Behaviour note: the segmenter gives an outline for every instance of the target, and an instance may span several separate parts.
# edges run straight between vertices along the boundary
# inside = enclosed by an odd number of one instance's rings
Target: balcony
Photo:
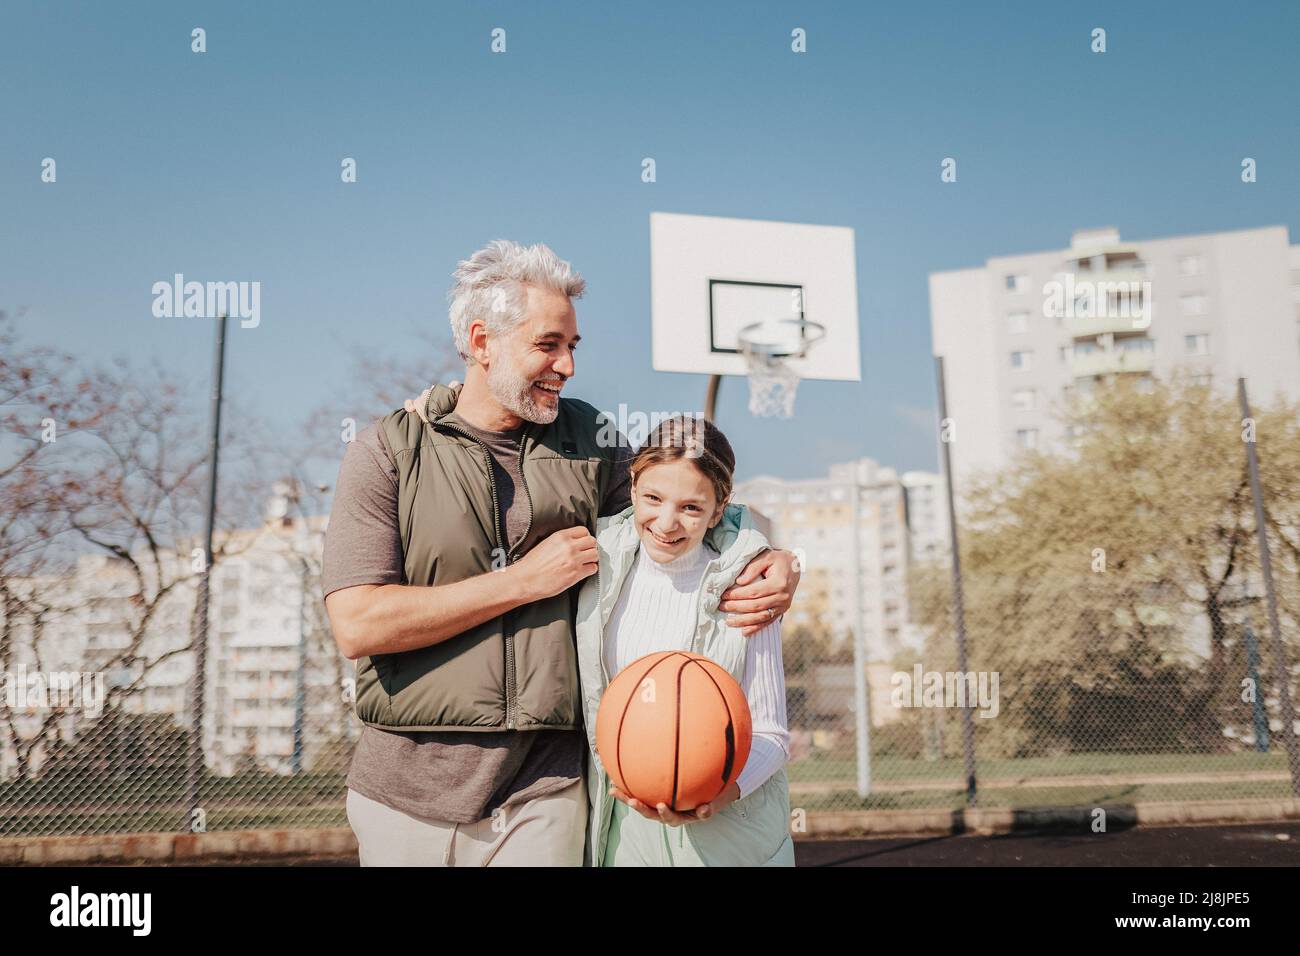
[[[1141,263],[1120,262],[1099,270],[1083,269],[1077,269],[1074,274],[1076,285],[1085,280],[1097,284],[1126,283],[1142,283],[1149,280],[1150,275],[1145,265]]]
[[[1076,377],[1086,377],[1118,373],[1149,372],[1154,368],[1154,349],[1126,349],[1099,350],[1071,355],[1070,366],[1072,375]]]
[[[1074,337],[1139,331],[1150,326],[1152,302],[1149,273],[1145,264],[1128,252],[1114,251],[1067,263],[1066,271],[1057,275],[1049,286],[1051,291],[1045,313],[1058,315]]]
[[[1149,305],[1142,309],[1135,309],[1128,316],[1120,315],[1069,316],[1064,319],[1065,330],[1074,338],[1085,338],[1110,333],[1130,333],[1146,330],[1151,325],[1151,314]]]
[[[1137,245],[1120,243],[1117,235],[1107,241],[1085,248],[1077,248],[1075,254],[1067,259],[1066,266],[1080,280],[1087,278],[1096,281],[1142,281],[1149,277],[1148,265],[1141,257],[1141,251]]]
[[[238,651],[231,656],[228,666],[230,671],[241,676],[249,674],[258,675],[267,671],[283,672],[296,671],[298,664],[298,650],[289,651]]]
[[[294,724],[294,707],[264,707],[254,708],[241,706],[237,702],[228,721],[233,728],[292,728]]]
[[[237,680],[232,682],[230,689],[230,697],[240,699],[271,700],[290,700],[294,698],[297,689],[294,680],[271,680],[259,681]]]

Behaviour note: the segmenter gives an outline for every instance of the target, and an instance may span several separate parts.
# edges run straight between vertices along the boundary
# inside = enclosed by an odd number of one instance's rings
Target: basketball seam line
[[[674,745],[673,778],[670,807],[673,811],[677,812],[679,777],[681,720],[682,678],[685,668],[693,662],[688,659],[679,669],[676,675],[676,696],[675,700]]]
[[[734,719],[727,699],[717,682],[709,672],[698,660],[691,661],[699,666],[718,691],[720,698],[727,713],[727,724],[726,728],[728,741],[728,753],[724,768],[722,779],[725,787],[737,754]]]
[[[622,740],[621,735],[626,716],[634,695],[629,696],[620,715],[615,737],[615,762],[621,783],[626,786],[625,778],[622,770],[621,759]],[[673,657],[686,656],[680,650],[668,653],[659,660],[651,664],[647,669],[638,679],[636,683],[637,688],[648,677],[651,672],[661,664]]]

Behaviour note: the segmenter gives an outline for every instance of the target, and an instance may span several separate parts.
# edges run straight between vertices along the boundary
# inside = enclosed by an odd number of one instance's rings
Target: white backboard
[[[805,319],[825,326],[825,338],[788,362],[806,379],[860,381],[854,233],[851,228],[655,212],[650,215],[651,270],[652,366],[657,371],[746,375],[744,359],[736,351],[736,334],[742,326],[768,319]]]

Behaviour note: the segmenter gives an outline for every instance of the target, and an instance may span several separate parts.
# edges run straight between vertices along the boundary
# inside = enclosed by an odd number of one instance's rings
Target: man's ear
[[[469,334],[469,349],[471,357],[476,364],[486,368],[491,357],[490,337],[487,331],[485,323],[477,320],[470,323]]]

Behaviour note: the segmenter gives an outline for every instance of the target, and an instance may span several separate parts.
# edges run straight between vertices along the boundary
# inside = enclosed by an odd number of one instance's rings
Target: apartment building
[[[1183,369],[1192,378],[1229,391],[1243,375],[1254,401],[1300,397],[1300,246],[1290,244],[1286,227],[1265,228],[1126,242],[1113,227],[1075,232],[1068,249],[991,258],[980,267],[931,274],[929,283],[933,351],[944,358],[949,418],[953,419],[954,437],[950,447],[956,480],[1002,468],[1022,449],[1059,447],[1070,437],[1059,416],[1069,398],[1119,374],[1147,380]]]
[[[869,660],[887,661],[910,641],[907,619],[906,577],[912,561],[940,559],[945,552],[947,536],[946,506],[940,476],[923,472],[899,473],[868,458],[832,465],[826,478],[788,480],[761,476],[737,484],[734,499],[750,506],[770,522],[770,537],[776,545],[799,552],[804,565],[799,598],[787,618],[793,624],[811,624],[818,614],[837,640],[846,639],[853,629],[854,613],[860,613]],[[855,583],[853,502],[858,504],[857,531],[859,558]]]
[[[337,652],[321,607],[318,578],[326,518],[289,516],[283,499],[272,499],[264,526],[234,534],[227,557],[215,571],[205,724],[205,749],[216,772],[229,774],[248,767],[287,773],[311,768],[314,749],[335,740],[349,739],[354,732],[343,688],[354,667]],[[295,743],[295,729],[304,739]]]

